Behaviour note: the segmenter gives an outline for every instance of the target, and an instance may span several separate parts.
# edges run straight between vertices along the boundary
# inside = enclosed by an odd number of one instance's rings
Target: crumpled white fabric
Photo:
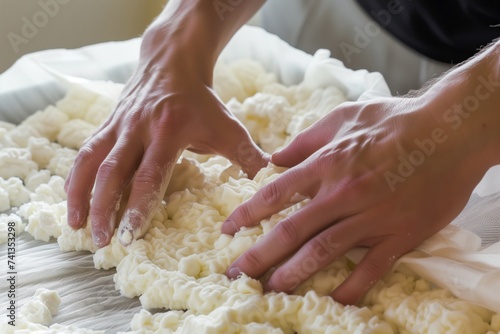
[[[440,287],[448,290],[458,297],[469,302],[488,308],[496,312],[500,312],[500,299],[497,292],[500,291],[500,241],[485,248],[481,246],[481,237],[463,228],[450,224],[438,233],[425,241],[414,251],[405,255],[395,264],[394,269],[404,272],[410,271]],[[368,250],[359,248],[351,251],[346,255],[357,264]]]
[[[455,296],[498,312],[500,312],[500,297],[496,292],[500,291],[500,241],[481,250],[481,241],[478,236],[466,230],[450,225],[438,234],[425,242],[417,250],[404,257],[399,263],[404,264],[413,270],[417,274],[439,286],[450,290]]]

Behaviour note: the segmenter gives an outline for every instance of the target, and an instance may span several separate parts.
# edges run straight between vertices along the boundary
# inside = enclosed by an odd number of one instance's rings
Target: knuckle
[[[98,172],[99,177],[107,178],[116,174],[119,169],[119,163],[117,160],[111,159],[105,159],[99,167]]]
[[[282,196],[282,192],[276,182],[271,182],[264,187],[262,191],[262,204],[266,206],[271,206],[276,204],[279,203]]]
[[[316,160],[317,167],[318,167],[320,171],[325,171],[329,172],[335,167],[340,160],[341,159],[340,154],[340,149],[338,148],[326,148],[319,152],[317,157]]]
[[[262,268],[264,264],[256,248],[251,248],[246,252],[245,252],[242,259],[245,265],[246,265],[250,268],[256,269],[257,268]]]
[[[327,248],[324,243],[317,239],[318,238],[313,238],[304,245],[305,252],[307,257],[311,257],[320,262],[329,261],[333,254],[332,250]]]
[[[134,184],[137,185],[149,185],[153,184],[159,186],[162,180],[162,178],[159,172],[156,168],[149,167],[147,168],[142,168],[138,170],[134,178]]]
[[[91,145],[90,143],[85,143],[80,149],[75,159],[74,165],[83,165],[89,163],[92,159],[95,153],[95,151]]]
[[[299,235],[296,225],[291,218],[287,218],[284,220],[275,227],[275,233],[277,241],[282,245],[294,245],[297,243]]]
[[[135,110],[136,111],[130,112],[128,113],[127,118],[127,123],[130,124],[131,127],[137,126],[137,125],[142,123],[144,116],[143,117],[143,112]]]
[[[360,198],[367,197],[367,194],[373,193],[373,189],[378,189],[375,184],[370,172],[369,174],[354,175],[344,178],[338,185],[338,189],[346,201],[359,201]]]
[[[232,221],[236,221],[241,222],[242,227],[243,226],[249,226],[254,220],[254,218],[249,207],[249,205],[242,205],[234,212],[236,216],[234,220]]]

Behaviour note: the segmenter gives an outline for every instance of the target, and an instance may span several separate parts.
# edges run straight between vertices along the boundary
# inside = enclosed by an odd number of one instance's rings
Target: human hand
[[[357,247],[368,247],[369,251],[346,280],[332,292],[332,298],[344,304],[356,304],[375,283],[390,269],[397,259],[446,226],[464,207],[473,189],[489,166],[480,150],[474,150],[464,140],[462,132],[454,130],[440,118],[444,104],[422,98],[392,98],[374,101],[343,104],[296,137],[286,148],[271,157],[275,165],[291,167],[274,181],[260,189],[254,196],[236,209],[223,224],[222,232],[233,235],[243,226],[255,226],[263,219],[282,210],[296,193],[307,196],[311,201],[281,221],[259,242],[237,259],[227,270],[228,278],[235,278],[242,272],[257,279],[272,268],[277,267],[266,283],[266,290],[291,292],[301,283],[351,249]]]
[[[182,151],[186,149],[199,153],[221,154],[238,165],[251,177],[268,162],[268,158],[255,144],[244,127],[224,106],[211,89],[214,65],[221,51],[234,34],[263,4],[263,0],[245,2],[230,10],[231,14],[215,10],[211,2],[196,0],[170,0],[156,20],[148,28],[143,37],[138,69],[129,81],[113,114],[81,148],[65,186],[68,196],[68,224],[74,228],[82,228],[90,214],[94,244],[102,247],[110,243],[117,222],[120,203],[125,189],[130,190],[129,199],[123,198],[126,205],[119,227],[118,236],[121,242],[126,245],[143,235],[148,227],[151,217],[164,195],[175,164]],[[95,187],[91,207],[89,203],[94,183]]]
[[[81,149],[66,183],[68,198],[68,224],[74,228],[81,228],[90,216],[94,243],[101,247],[109,244],[118,223],[117,216],[122,194],[126,187],[130,187],[130,193],[119,228],[118,235],[122,243],[126,245],[144,234],[152,214],[162,200],[174,167],[179,156],[184,149],[204,154],[221,154],[240,166],[252,177],[263,166],[267,165],[268,158],[253,142],[246,130],[215,95],[208,82],[198,75],[182,60],[173,60],[165,63],[162,67],[141,65],[127,85],[113,114],[84,145]],[[92,205],[88,204],[95,183]]]

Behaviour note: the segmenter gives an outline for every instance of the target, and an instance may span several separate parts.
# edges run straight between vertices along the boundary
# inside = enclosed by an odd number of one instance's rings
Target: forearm
[[[451,138],[459,136],[468,147],[470,151],[475,151],[483,162],[487,165],[500,164],[500,41],[497,41],[475,57],[452,70],[438,81],[421,97],[429,101],[429,109],[433,110],[434,116]]]
[[[141,63],[146,66],[163,64],[169,61],[189,62],[189,68],[211,81],[213,67],[221,51],[237,30],[255,14],[266,0],[223,0],[219,1],[209,0],[170,0],[161,14],[146,31],[141,50]]]

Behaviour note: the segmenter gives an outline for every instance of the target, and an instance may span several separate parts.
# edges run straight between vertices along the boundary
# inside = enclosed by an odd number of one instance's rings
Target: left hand
[[[242,272],[254,278],[262,277],[270,268],[277,267],[265,285],[267,290],[291,292],[300,284],[351,249],[359,246],[371,248],[351,274],[331,295],[334,299],[344,304],[356,304],[375,283],[391,268],[398,258],[417,247],[420,243],[446,226],[464,207],[474,187],[488,168],[477,151],[465,144],[462,131],[455,131],[441,118],[444,102],[427,102],[422,98],[390,98],[382,100],[342,104],[298,136],[286,148],[272,156],[272,162],[277,165],[291,167],[273,182],[263,187],[250,199],[237,208],[226,220],[222,228],[223,233],[234,235],[242,226],[255,226],[263,219],[282,210],[296,193],[309,197],[311,201],[281,221],[264,238],[236,260],[227,271],[228,278],[235,278]]]

